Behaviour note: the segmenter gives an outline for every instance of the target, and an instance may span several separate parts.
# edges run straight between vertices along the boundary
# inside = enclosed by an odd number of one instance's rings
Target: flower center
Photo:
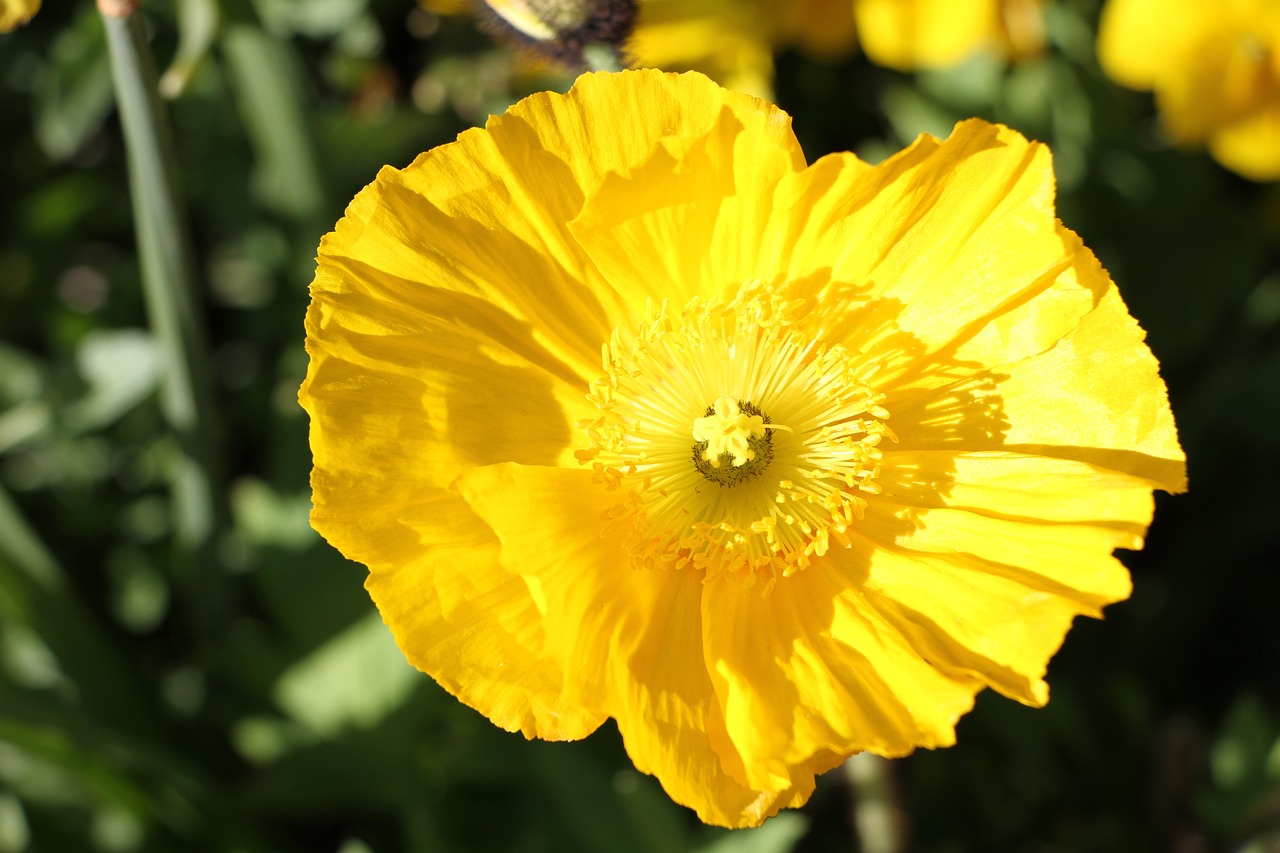
[[[694,420],[692,434],[696,442],[693,446],[693,460],[695,468],[710,481],[725,486],[733,486],[752,480],[767,469],[773,457],[771,429],[777,429],[755,405],[727,395],[719,398],[707,408],[704,416]]]
[[[728,302],[695,300],[676,312],[665,304],[650,308],[645,321],[633,335],[616,330],[603,348],[604,375],[593,383],[588,396],[600,410],[597,417],[580,423],[587,442],[575,453],[609,489],[623,490],[625,498],[609,512],[606,534],[619,536],[636,566],[683,569],[772,580],[801,570],[835,543],[848,546],[847,530],[861,517],[867,493],[875,493],[881,439],[893,436],[885,421],[888,415],[867,380],[876,367],[860,354],[798,331],[794,312],[804,304],[759,283],[750,283]],[[805,321],[818,319],[819,304],[806,311]]]

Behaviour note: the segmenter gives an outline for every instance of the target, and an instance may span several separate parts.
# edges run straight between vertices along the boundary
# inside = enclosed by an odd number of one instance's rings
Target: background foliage
[[[361,588],[363,576],[308,529],[306,421],[294,398],[305,368],[301,326],[317,241],[382,164],[402,164],[532,90],[568,87],[568,78],[532,72],[463,18],[439,18],[404,0],[155,0],[144,13],[174,124],[221,420],[209,441],[226,460],[225,487],[215,494],[231,519],[203,569],[175,548],[170,482],[181,453],[164,420],[156,387],[162,360],[147,327],[125,164],[100,18],[90,2],[52,3],[22,30],[0,38],[0,662],[0,851],[683,851],[1017,851],[1280,850],[1280,499],[1280,190],[1234,178],[1202,154],[1171,151],[1157,130],[1150,97],[1117,89],[1099,73],[1092,46],[1100,3],[1076,0],[1050,6],[1048,54],[1010,69],[979,56],[950,71],[900,75],[853,57],[833,63],[787,51],[778,57],[776,88],[810,159],[843,148],[877,160],[925,131],[945,136],[956,119],[976,115],[1005,122],[1054,148],[1062,218],[1103,258],[1161,361],[1190,461],[1191,494],[1161,499],[1146,551],[1128,556],[1136,592],[1101,622],[1080,621],[1050,668],[1053,702],[1036,712],[987,693],[959,727],[959,746],[894,762],[858,761],[825,777],[807,808],[738,834],[703,827],[630,766],[612,727],[579,744],[530,743],[498,730],[405,665]]]

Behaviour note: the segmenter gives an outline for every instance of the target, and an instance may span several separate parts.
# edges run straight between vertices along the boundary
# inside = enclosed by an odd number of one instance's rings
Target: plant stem
[[[62,570],[44,543],[22,515],[6,490],[0,487],[0,571],[11,569],[20,571],[39,588],[49,593],[60,593],[63,589],[65,579]]]
[[[162,354],[164,369],[161,396],[162,410],[180,445],[172,476],[175,542],[179,564],[192,568],[184,579],[192,583],[204,621],[215,620],[226,600],[216,593],[225,585],[213,556],[218,534],[228,516],[222,484],[221,445],[214,414],[209,352],[195,282],[194,265],[186,228],[186,217],[178,188],[178,168],[173,140],[160,100],[155,65],[135,3],[99,0],[107,41],[120,118],[128,159],[130,186],[148,321]]]
[[[844,769],[853,794],[853,822],[859,843],[858,848],[863,853],[900,853],[904,849],[893,794],[892,781],[889,777],[890,761],[869,753],[859,753],[847,760]]]

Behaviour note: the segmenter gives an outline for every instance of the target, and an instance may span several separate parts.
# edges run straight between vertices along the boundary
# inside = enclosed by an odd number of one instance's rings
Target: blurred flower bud
[[[634,27],[636,12],[636,0],[484,0],[482,7],[493,30],[576,70],[588,64],[584,54],[591,46],[600,46],[616,55]]]

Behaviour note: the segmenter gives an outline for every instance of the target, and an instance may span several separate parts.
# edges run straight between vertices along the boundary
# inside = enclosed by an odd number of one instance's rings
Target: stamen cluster
[[[624,490],[627,498],[610,511],[608,534],[620,534],[635,565],[643,567],[702,570],[710,576],[726,573],[752,580],[762,575],[767,583],[806,567],[813,556],[825,554],[832,542],[848,546],[847,530],[863,515],[865,493],[875,493],[880,441],[891,434],[881,398],[862,377],[871,369],[857,354],[796,330],[795,312],[805,304],[758,282],[746,285],[729,301],[694,300],[676,312],[667,304],[647,307],[646,319],[632,335],[616,330],[601,350],[605,375],[594,382],[588,395],[601,414],[581,423],[587,445],[576,453],[610,489]]]

